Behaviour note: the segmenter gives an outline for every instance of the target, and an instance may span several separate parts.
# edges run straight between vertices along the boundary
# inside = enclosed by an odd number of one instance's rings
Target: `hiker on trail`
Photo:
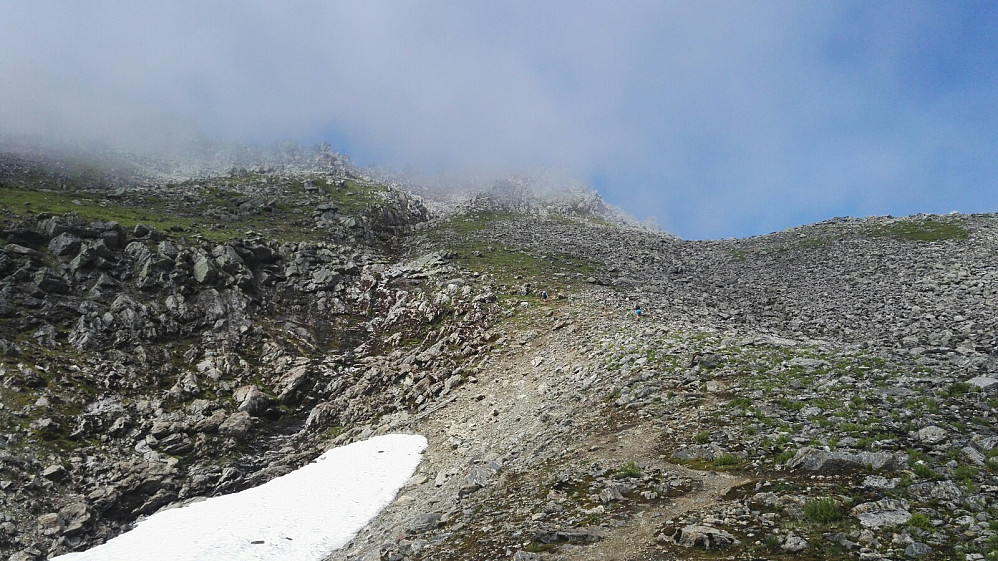
[[[642,310],[640,306],[641,305],[639,305],[635,307],[635,316],[639,319],[641,318],[642,314]]]
[[[541,299],[546,301],[548,296],[548,295],[546,290],[542,290],[541,293]]]

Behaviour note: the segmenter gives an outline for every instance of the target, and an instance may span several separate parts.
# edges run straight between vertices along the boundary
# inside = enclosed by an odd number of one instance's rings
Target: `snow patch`
[[[370,520],[393,501],[397,493],[413,474],[427,445],[426,438],[418,435],[390,434],[330,450],[306,466],[254,488],[155,513],[137,524],[134,529],[85,552],[67,554],[52,559],[59,561],[106,561],[128,559],[147,561],[247,561],[255,560],[318,561],[349,542]]]

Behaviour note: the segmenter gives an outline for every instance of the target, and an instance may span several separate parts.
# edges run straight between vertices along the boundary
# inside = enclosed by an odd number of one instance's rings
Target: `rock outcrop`
[[[0,420],[0,559],[33,560],[90,547],[124,531],[139,517],[197,498],[241,490],[288,472],[332,446],[390,431],[418,431],[430,441],[424,462],[396,502],[332,559],[622,559],[766,558],[827,552],[826,559],[981,558],[996,555],[998,368],[994,306],[998,298],[998,221],[991,215],[839,219],[745,240],[685,241],[635,225],[583,188],[537,192],[513,179],[437,215],[417,196],[360,172],[326,148],[288,150],[256,165],[250,156],[223,172],[153,174],[138,164],[127,175],[70,173],[18,154],[0,160]]]

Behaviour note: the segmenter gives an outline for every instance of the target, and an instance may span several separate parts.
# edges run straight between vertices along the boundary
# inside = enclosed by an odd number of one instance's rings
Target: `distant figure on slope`
[[[547,291],[546,290],[542,290],[540,295],[542,300],[546,301],[548,297]]]
[[[641,305],[639,305],[635,307],[635,314],[636,318],[640,319],[642,316],[642,310],[640,306]]]

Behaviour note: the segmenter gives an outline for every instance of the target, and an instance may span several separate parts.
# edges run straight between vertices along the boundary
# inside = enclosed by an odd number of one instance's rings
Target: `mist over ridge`
[[[431,177],[449,169],[496,178],[534,169],[557,169],[594,187],[612,204],[688,239],[745,237],[838,216],[993,211],[998,205],[998,193],[988,187],[998,173],[996,105],[996,8],[988,3],[943,4],[793,3],[690,5],[677,2],[507,4],[492,6],[451,2],[408,4],[305,3],[291,7],[259,1],[232,7],[180,2],[148,7],[113,1],[87,6],[15,1],[3,5],[0,29],[0,132],[72,145],[78,142],[184,157],[221,153],[211,142],[267,147],[286,139],[308,146],[324,141],[359,164]]]

